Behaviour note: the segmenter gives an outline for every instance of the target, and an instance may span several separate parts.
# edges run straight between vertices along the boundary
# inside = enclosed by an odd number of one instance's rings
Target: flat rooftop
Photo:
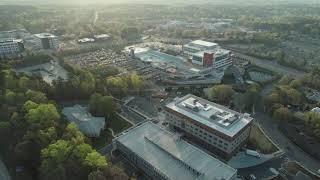
[[[22,42],[22,39],[7,38],[6,38],[0,38],[0,43],[5,43],[18,42]]]
[[[135,50],[135,56],[142,60],[143,61],[147,62],[151,62],[152,65],[165,69],[169,68],[173,68],[177,70],[177,74],[185,74],[185,75],[197,73],[201,72],[203,70],[207,69],[207,68],[200,66],[195,65],[190,63],[185,59],[157,51],[149,49],[139,49]]]
[[[52,34],[48,33],[42,33],[38,34],[36,34],[34,35],[38,38],[55,38],[56,36]]]
[[[200,40],[196,40],[194,41],[193,41],[189,43],[188,44],[188,45],[192,45],[192,44],[201,46],[210,47],[214,46],[218,46],[218,44],[216,43],[206,41]]]
[[[175,179],[192,180],[211,180],[215,179],[220,180],[228,180],[236,176],[237,170],[231,167],[194,146],[179,138],[173,134],[150,122],[147,122],[124,133],[115,139],[135,153],[135,154],[149,163],[168,179],[177,180]]]
[[[209,50],[202,51],[192,54],[199,57],[203,57],[205,52],[206,53],[212,54],[212,53],[216,56],[221,56],[227,54],[231,53],[230,52],[230,50],[223,49],[219,48],[211,50]]]
[[[166,109],[167,108],[179,114],[181,114],[193,120],[206,126],[222,133],[230,137],[233,137],[240,131],[250,123],[254,119],[248,114],[242,114],[223,106],[209,101],[193,95],[189,94],[166,105]]]

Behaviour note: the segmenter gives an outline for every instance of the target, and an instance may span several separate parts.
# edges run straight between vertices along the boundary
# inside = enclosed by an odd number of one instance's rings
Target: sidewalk
[[[11,180],[11,178],[7,169],[5,165],[0,158],[0,180]]]

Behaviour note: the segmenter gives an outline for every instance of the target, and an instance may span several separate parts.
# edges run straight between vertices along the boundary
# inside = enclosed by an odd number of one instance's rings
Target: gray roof
[[[165,106],[179,114],[181,114],[190,118],[193,120],[222,133],[230,137],[232,137],[240,131],[248,124],[254,119],[247,114],[242,114],[227,108],[223,106],[209,101],[193,95],[189,94],[170,103]]]
[[[47,63],[31,66],[15,70],[19,73],[24,73],[31,76],[32,75],[38,75],[42,77],[44,81],[48,83],[49,84],[51,84],[53,80],[57,80],[59,78],[66,80],[68,79],[68,72],[61,66],[56,62],[52,61]]]
[[[183,140],[181,140],[173,134],[150,122],[147,122],[143,124],[127,131],[114,140],[117,141],[124,145],[138,156],[145,160],[155,168],[162,174],[169,179],[176,180],[180,179],[187,180],[228,180],[234,178],[238,172],[233,168]]]
[[[36,34],[34,35],[38,38],[55,38],[56,36],[52,34],[48,33],[42,33],[38,34]]]
[[[72,107],[67,107],[63,108],[62,112],[67,118],[70,122],[74,122],[78,127],[80,131],[86,135],[91,137],[95,137],[99,136],[102,129],[104,129],[105,125],[105,118],[103,117],[95,117],[91,115],[88,111],[87,107],[85,107],[78,105],[76,105]]]

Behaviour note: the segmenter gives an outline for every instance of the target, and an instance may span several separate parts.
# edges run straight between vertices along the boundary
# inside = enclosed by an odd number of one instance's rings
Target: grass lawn
[[[112,136],[110,131],[107,128],[101,132],[100,137],[96,138],[92,138],[92,144],[94,148],[95,146],[95,149],[100,149],[106,145],[111,143],[112,141]]]
[[[131,127],[132,125],[123,119],[115,115],[110,118],[110,121],[107,122],[107,126],[106,129],[101,132],[100,137],[96,138],[92,138],[92,144],[95,149],[100,149],[108,144],[110,144],[111,143],[113,138],[111,132],[108,128],[114,129],[113,130],[115,135]]]
[[[132,125],[128,122],[118,116],[115,115],[114,117],[113,115],[107,123],[107,127],[113,129],[115,135],[131,127]]]
[[[268,153],[273,153],[277,151],[278,151],[277,147],[267,138],[259,128],[257,125],[253,124],[252,128],[251,129],[248,145],[249,149],[251,148],[259,150],[261,153],[270,154]]]

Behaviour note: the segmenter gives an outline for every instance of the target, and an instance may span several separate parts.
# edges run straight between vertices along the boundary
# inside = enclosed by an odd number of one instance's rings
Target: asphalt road
[[[320,167],[320,161],[312,157],[297,146],[281,132],[278,128],[277,122],[264,113],[257,112],[254,116],[254,117],[259,123],[267,134],[267,135],[271,137],[271,138],[285,153],[287,157],[291,160],[295,160],[314,172],[316,172]]]
[[[277,143],[280,148],[285,152],[287,157],[291,160],[294,160],[300,163],[307,168],[315,172],[320,168],[320,161],[312,157],[301,149],[301,148],[296,145],[281,132],[278,128],[277,122],[271,118],[268,114],[258,111],[254,116],[255,120],[256,119],[267,134],[267,135],[271,137],[275,143]],[[264,60],[245,55],[241,53],[235,52],[234,54],[241,57],[245,58],[251,61],[251,63],[264,68],[269,69],[281,74],[288,75],[294,78],[299,78],[305,75],[306,73],[298,70],[280,65],[276,61]],[[269,94],[272,90],[276,82],[268,85],[264,87],[264,88],[261,92],[261,96],[264,97]]]
[[[305,72],[294,69],[289,67],[283,66],[279,64],[275,61],[260,59],[237,52],[234,52],[234,55],[240,57],[250,60],[251,63],[264,68],[267,69],[274,71],[278,73],[288,75],[292,77],[301,77],[306,74]]]

